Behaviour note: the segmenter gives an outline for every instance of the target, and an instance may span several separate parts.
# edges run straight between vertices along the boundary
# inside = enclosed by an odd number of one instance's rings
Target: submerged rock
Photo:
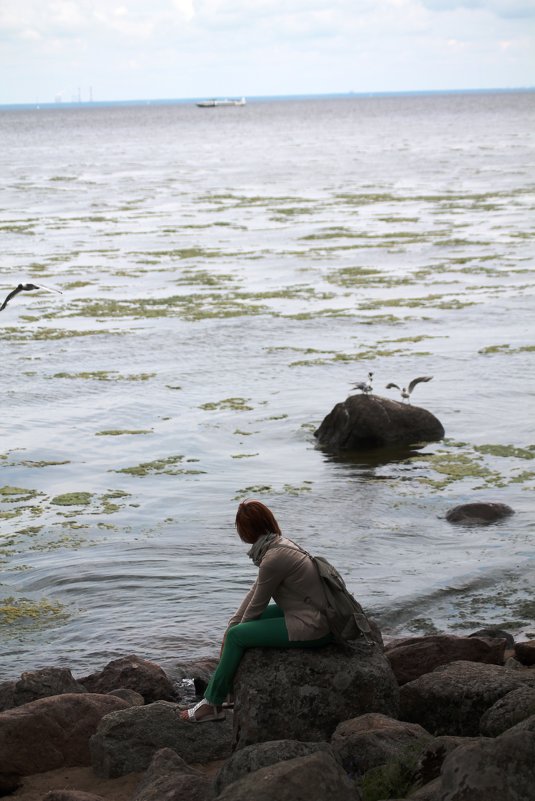
[[[372,395],[350,395],[345,401],[338,403],[324,419],[314,434],[321,446],[334,452],[367,450],[387,447],[408,446],[442,439],[445,433],[443,426],[433,414],[422,408]]]
[[[491,502],[478,502],[459,505],[449,510],[446,514],[446,521],[453,523],[487,524],[496,522],[510,515],[514,514],[514,510],[506,504]]]
[[[234,740],[236,750],[257,742],[284,739],[296,739],[309,742],[328,740],[339,723],[368,712],[380,712],[392,717],[398,717],[399,689],[393,672],[380,646],[357,642],[345,648],[331,645],[316,649],[290,649],[260,648],[248,649],[244,655],[234,681]]]

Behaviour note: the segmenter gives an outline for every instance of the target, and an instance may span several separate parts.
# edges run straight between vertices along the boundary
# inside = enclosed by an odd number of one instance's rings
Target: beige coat
[[[319,639],[328,633],[329,629],[325,615],[317,607],[322,607],[325,603],[323,591],[316,567],[305,553],[299,550],[296,545],[284,537],[280,537],[270,545],[261,562],[257,579],[240,606],[229,622],[229,626],[258,619],[266,608],[272,598],[283,611],[290,641],[309,640]]]

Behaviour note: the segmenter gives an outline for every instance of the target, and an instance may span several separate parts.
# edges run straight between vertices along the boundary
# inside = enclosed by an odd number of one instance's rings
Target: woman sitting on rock
[[[232,688],[233,679],[245,649],[254,647],[297,648],[312,648],[327,645],[331,640],[328,623],[321,609],[325,602],[320,578],[311,559],[291,541],[283,537],[273,513],[262,502],[251,500],[240,503],[234,523],[241,540],[252,545],[247,554],[259,568],[258,577],[229,624],[223,640],[220,662],[207,687],[204,699],[195,706],[180,713],[183,720],[194,722],[224,720],[225,714],[222,705]],[[269,604],[272,597],[275,603]]]

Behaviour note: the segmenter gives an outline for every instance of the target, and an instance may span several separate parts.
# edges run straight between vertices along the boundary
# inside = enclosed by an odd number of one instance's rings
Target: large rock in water
[[[354,451],[388,447],[407,446],[419,443],[441,440],[445,433],[444,428],[438,419],[426,409],[372,395],[351,395],[344,401],[337,404],[325,418],[314,434],[321,446],[333,451]]]
[[[234,681],[234,745],[236,749],[255,743],[283,739],[293,739],[312,742],[329,739],[339,723],[369,712],[380,712],[391,717],[397,717],[399,705],[399,689],[392,670],[379,645],[372,646],[358,642],[343,648],[333,645],[315,649],[248,649],[244,655]]]

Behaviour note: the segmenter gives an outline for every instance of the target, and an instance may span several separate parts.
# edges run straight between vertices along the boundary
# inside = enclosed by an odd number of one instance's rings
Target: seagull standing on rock
[[[414,379],[409,383],[408,388],[404,387],[400,388],[397,384],[393,383],[388,383],[386,386],[387,389],[395,388],[399,390],[401,394],[402,399],[407,400],[410,404],[410,397],[412,392],[417,384],[421,382],[427,382],[432,380],[433,376],[422,376]]]
[[[366,395],[370,394],[372,391],[372,384],[374,372],[369,372],[368,375],[367,380],[365,381],[358,382],[352,385],[352,389],[356,389],[359,390]]]
[[[3,311],[11,299],[21,291],[30,291],[38,289],[44,289],[47,291],[56,292],[62,294],[61,290],[56,289],[47,287],[42,285],[37,285],[29,283],[24,284],[18,284],[18,286],[8,294],[0,307],[0,311]]]

